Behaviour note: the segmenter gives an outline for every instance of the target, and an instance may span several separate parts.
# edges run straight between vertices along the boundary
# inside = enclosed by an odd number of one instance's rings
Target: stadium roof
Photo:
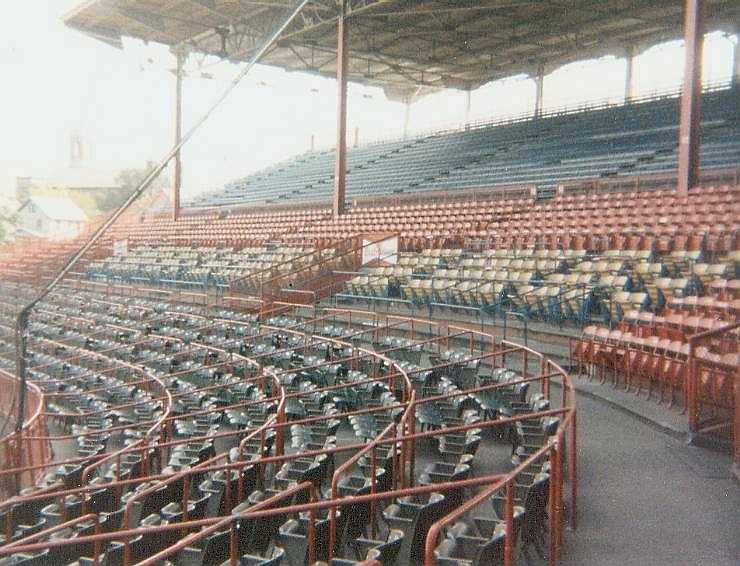
[[[611,54],[621,55],[629,48],[641,50],[660,42],[682,37],[684,0],[479,0],[349,0],[349,12],[354,16],[351,23],[349,74],[350,81],[383,87],[392,98],[408,97],[420,88],[473,89],[492,80],[522,73],[535,74],[541,64],[546,72],[569,62]],[[248,60],[260,42],[293,3],[288,0],[88,0],[63,17],[66,25],[119,47],[124,36],[165,44],[173,48],[221,56],[237,61]],[[304,71],[335,77],[337,0],[313,0],[261,62],[289,70]],[[707,0],[707,30],[722,29],[734,34],[740,15],[740,3],[735,0]]]

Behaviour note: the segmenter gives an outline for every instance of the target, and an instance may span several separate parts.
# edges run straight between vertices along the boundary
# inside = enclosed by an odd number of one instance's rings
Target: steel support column
[[[735,41],[733,49],[733,84],[736,86],[740,86],[740,27],[737,28],[735,34]]]
[[[183,69],[185,58],[183,53],[178,52],[176,55],[177,62],[175,72],[176,81],[175,96],[175,110],[174,114],[175,128],[174,143],[175,147],[179,146],[182,138],[182,89]],[[174,221],[179,220],[180,208],[180,195],[182,176],[181,151],[178,149],[174,157],[174,169],[172,181],[172,216]]]
[[[338,88],[337,115],[337,136],[336,145],[335,184],[333,198],[333,215],[335,219],[343,214],[345,206],[346,184],[346,149],[347,105],[347,69],[348,55],[347,0],[341,0],[341,14],[338,20],[337,31],[337,52],[336,77]]]
[[[701,115],[702,61],[704,26],[704,19],[703,0],[685,0],[685,66],[682,97],[679,136],[678,165],[678,176],[677,185],[679,194],[686,195],[691,187],[698,181],[699,168],[700,121]]]
[[[543,98],[544,76],[545,72],[544,69],[544,65],[540,64],[538,67],[537,74],[535,78],[536,89],[535,102],[535,117],[539,117],[542,113],[543,105]]]
[[[634,50],[632,47],[628,47],[626,51],[626,65],[625,88],[625,93],[624,98],[625,102],[631,101],[634,97]]]
[[[403,139],[406,139],[408,135],[408,130],[410,121],[411,109],[411,99],[408,99],[405,104],[404,118],[403,133]]]
[[[465,126],[469,126],[470,122],[471,106],[471,90],[469,89],[467,90],[466,91],[466,98],[465,121]]]

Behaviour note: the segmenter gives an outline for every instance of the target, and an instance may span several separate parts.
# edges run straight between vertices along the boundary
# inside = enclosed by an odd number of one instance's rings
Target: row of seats
[[[669,173],[677,169],[678,97],[630,103],[622,106],[450,132],[443,132],[412,139],[373,144],[349,149],[347,156],[347,195],[349,199],[409,193],[429,193],[467,189],[534,185],[543,194],[551,194],[558,183],[590,179]],[[197,207],[232,207],[242,205],[294,203],[329,200],[333,189],[335,152],[329,150],[305,153],[228,184],[225,188],[198,196],[188,204]],[[725,90],[704,94],[702,107],[701,161],[705,168],[735,167],[739,161],[737,86]]]
[[[417,305],[433,304],[439,306],[475,308],[493,314],[514,310],[529,318],[536,318],[559,324],[567,320],[584,323],[594,317],[617,321],[633,309],[660,312],[668,301],[711,293],[718,297],[727,296],[734,300],[740,277],[740,255],[736,252],[715,258],[713,264],[701,253],[673,252],[665,255],[649,250],[622,253],[618,250],[601,255],[587,254],[585,250],[489,250],[481,253],[452,249],[426,249],[419,253],[400,253],[395,265],[365,268],[346,283],[342,298],[369,299],[401,299]]]
[[[140,246],[120,255],[111,256],[103,260],[89,263],[87,267],[87,277],[92,279],[120,281],[126,283],[168,284],[172,286],[188,287],[209,285],[227,287],[230,281],[271,269],[284,273],[291,272],[333,255],[334,250],[326,249],[279,247],[274,246],[246,247],[237,251],[229,248],[214,248],[210,247],[192,248],[181,246]]]
[[[542,201],[521,198],[498,200],[470,200],[444,205],[421,205],[361,207],[351,207],[343,217],[323,220],[307,226],[287,238],[288,241],[312,240],[327,241],[374,233],[397,233],[401,250],[419,250],[429,247],[479,247],[484,250],[489,249],[535,248],[542,249],[573,249],[593,251],[621,250],[626,249],[643,251],[657,249],[662,252],[693,250],[704,250],[709,253],[727,253],[738,248],[737,231],[740,220],[734,206],[738,198],[738,185],[699,187],[684,198],[677,197],[675,192],[667,189],[635,193],[616,193],[560,196]]]
[[[494,247],[525,247],[534,242],[550,247],[595,249],[601,246],[605,249],[651,249],[657,246],[663,251],[678,249],[717,251],[730,251],[736,249],[736,232],[740,220],[735,206],[738,196],[738,186],[720,186],[697,189],[681,199],[673,191],[659,190],[643,193],[609,193],[606,198],[592,198],[569,202],[557,197],[550,202],[499,218],[494,218],[487,228]]]
[[[30,323],[29,378],[44,391],[53,421],[52,438],[58,465],[21,493],[25,497],[44,495],[32,502],[17,501],[0,505],[0,534],[16,543],[62,522],[95,512],[100,531],[116,533],[124,524],[151,528],[195,519],[241,513],[259,504],[274,507],[306,501],[304,492],[282,495],[309,481],[322,501],[332,497],[330,483],[338,465],[333,451],[355,443],[365,446],[402,417],[409,394],[401,380],[384,377],[394,368],[386,362],[374,370],[370,360],[347,361],[356,350],[344,344],[330,347],[318,338],[305,342],[306,322],[286,315],[259,321],[255,315],[212,306],[204,322],[203,309],[144,298],[103,295],[92,291],[59,289],[35,308]],[[372,327],[360,324],[364,336],[348,325],[327,323],[314,329],[314,334],[339,339],[351,335],[354,343],[383,352],[408,373],[418,398],[417,429],[440,430],[433,444],[416,443],[417,485],[432,485],[473,477],[476,459],[511,455],[516,463],[543,446],[557,430],[557,419],[545,428],[536,418],[502,430],[497,437],[486,436],[477,424],[502,416],[523,415],[547,407],[547,399],[516,382],[520,376],[513,370],[485,368],[467,349],[441,351],[424,343],[390,336],[373,341]],[[398,497],[373,505],[338,505],[333,563],[348,564],[374,559],[387,566],[420,562],[428,528],[466,500],[467,489],[447,489],[424,496]],[[310,553],[318,561],[329,561],[329,512],[316,512],[314,548],[308,546],[309,515],[285,511],[270,518],[236,520],[236,548],[242,564],[306,564]],[[338,479],[339,497],[392,489],[394,473],[393,446],[379,445],[372,460],[368,453]],[[180,531],[152,532],[125,542],[114,537],[100,546],[102,564],[121,564],[125,553],[136,563],[174,544]],[[34,295],[28,286],[3,284],[0,305],[0,364],[10,369],[14,358],[12,324],[16,306]],[[203,537],[169,559],[174,564],[215,565],[229,560],[229,530]],[[0,560],[2,564],[91,564],[94,545],[80,544],[15,555]],[[525,497],[515,501],[517,517],[529,517],[515,531],[514,545],[525,547],[547,535],[540,508]],[[94,532],[97,521],[85,520],[42,539],[80,538]],[[250,438],[245,435],[276,418],[281,394],[289,426]],[[148,430],[161,418],[170,421],[156,436],[174,445],[165,450],[157,442],[141,444]],[[502,532],[500,516],[485,517],[492,533],[480,537],[484,548]],[[232,473],[199,471],[206,464],[243,462]],[[473,386],[499,384],[501,388],[471,397],[464,392]],[[258,460],[285,452],[287,460],[258,466]],[[60,498],[53,493],[82,486],[96,488]],[[466,433],[445,433],[443,429],[463,424],[471,426]],[[548,474],[545,457],[534,464],[538,474]],[[105,458],[129,446],[120,459]],[[122,489],[115,487],[121,480],[130,482]]]
[[[4,281],[10,281],[36,284],[56,273],[63,264],[66,259],[79,249],[87,236],[87,231],[79,236],[68,241],[51,241],[41,238],[17,238],[0,246],[0,267]],[[90,254],[91,258],[95,254]]]
[[[329,211],[325,208],[304,208],[299,210],[287,211],[239,212],[227,213],[223,212],[195,214],[185,214],[175,221],[165,214],[144,215],[126,219],[115,224],[105,235],[103,243],[108,246],[112,246],[114,242],[126,240],[130,246],[160,244],[186,246],[233,247],[238,249],[253,246],[261,246],[270,241],[279,240],[305,226],[329,218]]]
[[[270,210],[246,212],[207,212],[185,215],[176,222],[165,216],[156,214],[122,221],[113,226],[89,259],[110,255],[115,243],[126,241],[131,249],[144,245],[229,248],[236,250],[275,244],[291,247],[330,247],[354,237],[376,234],[398,234],[400,250],[420,250],[431,247],[438,248],[581,250],[604,253],[619,250],[642,252],[702,251],[709,255],[725,254],[738,249],[737,230],[740,221],[733,205],[737,201],[739,185],[698,187],[682,199],[668,189],[634,193],[591,193],[583,195],[562,194],[545,201],[530,198],[479,198],[472,196],[454,202],[350,207],[345,215],[334,219],[326,209]]]
[[[689,367],[689,337],[704,332],[723,329],[737,320],[736,316],[716,318],[718,314],[728,312],[702,306],[690,313],[682,308],[668,310],[664,316],[636,311],[629,312],[616,329],[593,326],[586,327],[581,337],[571,343],[571,357],[573,365],[591,379],[598,378],[603,383],[611,379],[614,385],[640,393],[645,390],[649,399],[656,390],[659,400],[670,405],[687,406]],[[736,331],[723,332],[708,342],[704,342],[696,349],[698,376],[696,396],[700,406],[710,409],[715,419],[733,409],[733,376],[740,362],[740,333]],[[681,305],[680,301],[670,305]]]

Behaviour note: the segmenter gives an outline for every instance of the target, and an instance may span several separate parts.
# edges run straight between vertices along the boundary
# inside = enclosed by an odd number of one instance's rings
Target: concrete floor
[[[575,565],[740,565],[740,489],[732,477],[730,456],[702,448],[688,445],[611,406],[582,394],[578,394],[579,454],[579,524],[577,532],[566,534],[562,564]]]

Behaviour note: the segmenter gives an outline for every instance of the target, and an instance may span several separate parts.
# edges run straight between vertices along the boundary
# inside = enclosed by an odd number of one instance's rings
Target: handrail
[[[184,440],[167,443],[162,444],[161,442],[159,445],[160,447],[177,444],[191,442],[198,439],[193,438],[189,438]],[[238,432],[229,432],[227,433],[220,433],[216,435],[211,435],[211,437],[225,436],[230,435],[238,434]],[[132,447],[126,447],[119,452],[124,453],[129,451],[133,451],[135,449]],[[326,341],[339,342],[333,339],[322,337],[316,337],[321,340]],[[250,359],[234,354],[232,355],[250,362],[254,363],[254,361]],[[258,404],[263,403],[268,401],[271,399],[264,399],[253,403]],[[365,350],[366,354],[364,355],[375,355],[377,354]],[[406,391],[408,391],[410,384],[406,378]],[[345,386],[341,386],[336,388],[348,387],[351,385],[347,385]],[[211,347],[207,347],[215,350],[219,350],[217,348]],[[197,368],[192,371],[195,371],[203,368]],[[244,442],[242,442],[240,446],[243,446]],[[331,361],[326,363],[332,363]],[[251,404],[251,402],[245,404]],[[111,428],[106,430],[112,430]],[[89,434],[95,434],[94,432]],[[53,437],[56,438],[61,438],[59,437]],[[175,340],[179,339],[173,338]],[[165,420],[170,420],[169,418]]]
[[[438,492],[467,487],[484,486],[505,476],[501,474],[491,475],[452,482],[406,488],[361,496],[353,496],[285,507],[281,507],[250,515],[254,508],[250,508],[241,518],[251,518],[266,517],[283,513],[287,510],[296,513],[306,511],[327,509],[341,505],[355,503],[370,503],[410,495]],[[220,517],[146,527],[130,528],[98,536],[86,536],[68,540],[55,541],[54,545],[59,546],[125,538],[129,539],[139,534],[165,532],[174,529],[190,528],[215,524],[222,520],[231,519],[234,515]],[[554,416],[566,413],[569,409],[553,409],[535,413],[429,431],[380,440],[377,444],[389,444],[403,441],[421,439],[457,432],[463,432],[472,428],[494,428],[506,426],[519,421],[548,416]],[[35,545],[18,544],[15,552],[28,552],[49,547],[51,545],[39,543]],[[245,462],[237,462],[219,467],[224,469],[246,464],[255,464],[276,460],[276,456]],[[0,555],[9,554],[5,547],[0,547]],[[287,496],[286,491],[278,495]],[[200,535],[205,535],[201,530]]]
[[[519,420],[535,418],[550,415],[567,415],[564,419],[564,427],[572,421],[567,416],[572,414],[574,409],[570,400],[574,399],[572,388],[567,382],[567,376],[562,369],[548,361],[534,350],[506,341],[501,342],[497,345],[494,337],[487,333],[470,328],[443,322],[392,315],[385,315],[375,312],[346,309],[329,308],[322,309],[320,317],[308,318],[302,331],[297,328],[286,329],[267,325],[259,325],[263,329],[279,333],[290,333],[304,338],[303,342],[295,346],[292,350],[298,350],[307,346],[309,334],[313,344],[321,341],[354,348],[350,358],[361,358],[371,356],[378,358],[383,357],[393,366],[393,361],[382,355],[391,351],[401,349],[409,346],[402,346],[389,348],[380,352],[374,352],[360,348],[346,340],[330,338],[306,332],[306,326],[316,320],[324,320],[331,316],[347,319],[349,317],[348,327],[352,327],[352,320],[356,324],[362,324],[363,319],[372,323],[373,328],[364,328],[361,332],[352,334],[362,334],[375,331],[376,339],[384,332],[386,336],[403,331],[414,337],[418,327],[429,327],[429,334],[433,337],[422,341],[431,344],[436,343],[440,347],[446,342],[449,349],[449,340],[454,340],[458,343],[463,342],[465,336],[469,337],[471,359],[489,359],[493,361],[491,365],[495,367],[499,354],[503,362],[506,355],[513,355],[520,352],[524,359],[524,369],[522,381],[541,381],[543,389],[551,378],[559,375],[563,375],[564,383],[563,391],[564,399],[563,408],[543,412],[527,414],[510,420],[506,419],[456,427],[452,427],[437,431],[432,431],[417,433],[413,432],[413,419],[409,421],[413,414],[413,408],[420,403],[428,403],[447,398],[468,394],[473,390],[465,391],[457,391],[445,395],[422,399],[418,403],[413,395],[413,390],[410,386],[409,375],[419,371],[429,371],[429,367],[404,373],[399,366],[395,365],[395,369],[378,379],[392,383],[392,379],[400,375],[404,375],[406,392],[411,394],[405,397],[402,403],[382,407],[378,410],[394,409],[394,407],[405,408],[403,417],[396,433],[386,438],[384,434],[376,438],[369,444],[363,444],[350,449],[356,451],[350,460],[354,462],[363,455],[381,445],[392,446],[394,453],[400,446],[402,459],[409,456],[408,452],[413,449],[413,443],[417,440],[455,432],[462,432],[473,426],[477,428],[500,427]],[[290,454],[250,460],[238,461],[220,466],[224,469],[237,469],[241,466],[256,464],[263,462],[286,461],[299,455]],[[527,375],[527,356],[535,356],[540,358],[540,374],[531,377]],[[319,503],[325,507],[308,507],[304,510],[330,509],[345,504],[351,500],[343,498]],[[269,428],[282,431],[290,423],[284,422],[271,422]],[[130,530],[111,533],[110,536],[120,538],[125,535],[127,542],[132,535]],[[326,360],[323,364],[349,363],[347,358],[339,358]],[[374,495],[375,499],[367,499],[368,503],[389,498],[387,493]],[[472,485],[486,485],[490,487],[491,483],[501,479],[498,475],[496,480],[489,477],[487,482],[468,484]],[[474,389],[480,391],[502,387],[498,384]],[[555,549],[559,548],[557,530],[553,530]],[[291,421],[291,423],[312,422],[313,418]],[[177,528],[189,528],[190,521],[177,525]],[[553,513],[554,520],[559,519],[562,508]],[[481,349],[481,356],[474,355],[478,344]],[[428,488],[433,491],[440,491],[439,485],[435,485]],[[177,313],[178,316],[190,317],[191,313]],[[457,362],[451,362],[436,366],[441,367],[452,365]],[[211,468],[204,466],[194,471],[204,471]],[[277,370],[272,379],[276,379],[282,372]],[[332,450],[338,452],[349,447],[341,447]],[[56,492],[49,497],[58,497],[62,492]],[[569,441],[568,445],[574,449],[576,443]],[[436,338],[432,332],[432,327],[436,327]],[[83,543],[90,539],[81,538],[79,542]],[[302,508],[290,507],[291,512]],[[182,472],[183,478],[189,476],[187,472]],[[355,351],[361,351],[360,357],[355,355]],[[575,523],[575,517],[573,513],[570,520]],[[490,342],[491,351],[486,351]],[[390,497],[400,492],[391,492]],[[146,481],[145,477],[135,481]],[[411,347],[415,346],[420,342],[414,342]],[[203,527],[207,523],[197,523]],[[404,450],[404,446],[408,446],[409,450]],[[460,488],[460,482],[454,485]],[[49,495],[40,495],[41,499]],[[192,315],[198,318],[203,318],[198,315]],[[390,434],[391,430],[387,430],[386,434]],[[277,514],[273,509],[270,513]],[[397,486],[396,479],[393,486]],[[318,419],[328,418],[323,416]],[[409,431],[405,430],[408,425]],[[283,370],[287,372],[292,370]],[[569,463],[569,472],[571,467]]]
[[[594,177],[570,180],[564,180],[558,184],[559,190],[559,195],[579,194],[584,191],[593,194],[607,192],[626,192],[631,186],[636,193],[642,191],[646,192],[667,186],[675,185],[677,173],[674,168],[672,172],[661,172],[636,174],[617,177]],[[713,165],[703,166],[699,174],[699,181],[704,182],[710,179],[732,180],[736,185],[740,176],[740,167],[712,166]]]
[[[137,440],[128,446],[118,450],[84,468],[81,479],[82,483],[86,483],[89,476],[92,471],[108,461],[117,459],[116,472],[117,479],[120,479],[121,468],[120,470],[121,455],[130,451],[135,450],[142,444],[148,444],[152,436],[155,432],[160,431],[165,419],[170,416],[172,409],[172,401],[171,394],[165,385],[159,378],[152,374],[150,376],[165,392],[166,398],[166,402],[162,416],[147,430],[142,438]],[[118,361],[133,370],[147,372],[129,364]]]
[[[396,424],[391,422],[374,440],[358,451],[345,462],[336,469],[332,477],[330,489],[331,497],[334,500],[338,498],[338,483],[342,475],[348,470],[354,466],[358,460],[372,450],[373,453],[373,464],[371,474],[371,493],[375,493],[376,483],[374,459],[375,448],[379,441],[383,440],[389,434],[396,429]],[[336,507],[332,507],[329,512],[329,561],[331,561],[334,555],[334,549],[336,541]],[[412,391],[412,397],[416,393]]]
[[[708,339],[730,333],[740,327],[740,321],[736,321],[718,328],[712,329],[689,336],[688,375],[686,397],[686,408],[688,415],[689,429],[692,434],[701,432],[701,427],[699,415],[699,364],[707,363],[697,356],[697,349],[700,344]],[[740,470],[740,374],[737,366],[729,374],[733,380],[733,390],[734,398],[730,400],[734,405],[734,414],[732,422],[733,432],[733,459],[736,470]]]
[[[551,444],[546,444],[518,465],[504,480],[500,480],[434,524],[429,531],[425,547],[425,566],[434,566],[434,551],[441,529],[477,506],[503,487],[506,487],[505,514],[506,535],[504,555],[504,564],[508,566],[512,565],[513,531],[513,480],[523,471],[545,454],[549,454],[553,465],[552,476],[550,484],[551,497],[550,530],[550,564],[558,560],[560,549],[560,514],[562,510],[562,502],[552,495],[561,496],[558,492],[562,464],[561,460],[562,456],[561,448],[564,438],[564,432],[567,428],[570,432],[568,459],[571,478],[571,524],[575,529],[576,521],[576,496],[575,467],[576,463],[575,446],[575,390],[567,381],[567,375],[563,369],[534,350],[524,347],[525,351],[540,358],[542,366],[552,365],[564,378],[563,389],[563,401],[565,405],[567,399],[571,409],[564,408],[565,416],[556,436],[557,440]]]
[[[16,430],[0,439],[0,470],[0,481],[5,477],[15,477],[14,491],[18,492],[24,484],[24,476],[28,473],[28,483],[31,484],[37,480],[40,471],[35,468],[16,472],[11,470],[15,467],[23,467],[23,463],[27,462],[33,467],[35,458],[39,458],[43,464],[49,460],[52,451],[50,441],[43,439],[34,439],[35,436],[46,431],[46,424],[44,412],[45,404],[45,394],[36,384],[29,383],[26,394],[34,404],[32,413],[23,422],[21,430]],[[8,392],[13,392],[14,397],[20,394],[17,380],[13,374],[0,368],[0,381],[6,382]],[[17,404],[13,402],[10,410],[5,410],[6,423],[14,416],[12,409]],[[6,385],[1,388],[6,391]]]
[[[305,253],[287,260],[282,261],[248,274],[229,280],[229,287],[237,286],[245,281],[258,277],[261,278],[264,273],[269,273],[279,269],[282,266],[292,264],[299,260],[309,258],[326,249],[333,249],[327,246],[323,248],[317,248]],[[335,245],[340,245],[346,242],[347,244],[352,245],[351,240],[354,238],[346,238],[346,239],[335,242]]]
[[[266,281],[260,281],[262,288],[282,279],[289,279],[305,272],[311,273],[313,271],[329,265],[330,263],[339,261],[351,255],[361,254],[367,248],[396,237],[398,236],[394,234],[380,239],[376,239],[365,244],[355,245],[360,235],[354,235],[344,240],[340,240],[340,242],[349,242],[353,247],[338,254],[325,258],[321,258],[313,263],[299,268],[287,273],[278,273]],[[296,292],[293,288],[290,292]]]

